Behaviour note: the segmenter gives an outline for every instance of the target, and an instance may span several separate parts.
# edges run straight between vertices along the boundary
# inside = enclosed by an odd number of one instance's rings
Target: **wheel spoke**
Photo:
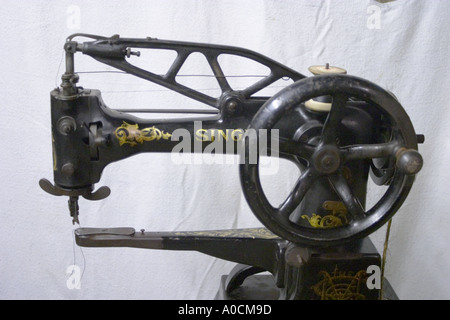
[[[374,144],[366,145],[362,145],[350,146],[341,148],[341,152],[345,161],[358,160],[366,159],[383,158],[387,157],[393,154],[394,150],[398,147],[398,142],[390,142],[388,143]]]
[[[340,95],[333,95],[333,101],[332,106],[324,126],[322,133],[322,144],[335,144],[336,134],[338,130],[338,127],[342,119],[343,114],[343,110],[346,104],[347,100],[346,96]]]
[[[353,218],[353,220],[360,220],[365,218],[365,211],[361,204],[359,200],[354,194],[343,175],[338,173],[333,175],[329,176],[329,180],[338,195],[346,206],[348,211]]]
[[[314,147],[310,145],[299,142],[296,142],[292,140],[285,138],[280,137],[279,143],[280,153],[297,156],[304,159],[309,159],[315,151],[315,147]]]
[[[318,174],[312,167],[308,167],[305,171],[297,181],[295,186],[293,190],[286,199],[281,205],[278,209],[278,213],[284,217],[289,219],[290,214],[299,206],[305,195],[318,176]]]

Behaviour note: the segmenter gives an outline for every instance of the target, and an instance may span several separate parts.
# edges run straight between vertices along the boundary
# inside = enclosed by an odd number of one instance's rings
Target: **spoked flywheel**
[[[305,166],[293,189],[285,200],[277,207],[273,206],[267,198],[261,184],[259,169],[259,152],[256,161],[249,161],[250,143],[244,143],[245,158],[240,167],[240,175],[244,194],[250,207],[259,220],[271,231],[283,238],[296,243],[309,246],[323,246],[338,245],[367,236],[379,228],[393,216],[405,200],[412,186],[415,174],[422,168],[423,160],[418,152],[417,137],[408,115],[393,95],[380,87],[366,80],[348,75],[321,75],[300,80],[284,89],[267,101],[252,120],[249,129],[259,130],[263,129],[270,130],[291,109],[314,98],[326,96],[330,98],[331,106],[316,143],[312,144],[302,141],[289,141],[289,152],[291,156],[304,159]],[[306,194],[319,179],[328,179],[329,183],[348,211],[348,223],[335,228],[312,228],[292,220],[291,216],[305,198]],[[390,137],[387,141],[361,144],[342,145],[338,143],[338,129],[343,119],[348,101],[356,99],[365,102],[384,116],[390,125]],[[345,176],[346,165],[352,161],[378,159],[393,159],[393,172],[386,192],[372,208],[366,210],[350,186]]]

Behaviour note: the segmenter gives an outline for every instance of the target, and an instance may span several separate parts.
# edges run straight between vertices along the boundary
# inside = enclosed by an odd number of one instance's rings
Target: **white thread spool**
[[[347,74],[346,70],[335,66],[331,66],[327,63],[326,65],[319,65],[311,66],[307,69],[315,76],[319,75],[328,74]],[[313,99],[306,101],[305,106],[310,110],[318,112],[330,112],[332,104],[328,102],[324,102]]]

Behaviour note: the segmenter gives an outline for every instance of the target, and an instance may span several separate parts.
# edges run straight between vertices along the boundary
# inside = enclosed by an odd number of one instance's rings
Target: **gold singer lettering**
[[[195,136],[196,141],[204,142],[225,141],[233,141],[237,142],[242,140],[245,134],[245,129],[228,129],[224,130],[214,129],[200,129],[196,131]]]

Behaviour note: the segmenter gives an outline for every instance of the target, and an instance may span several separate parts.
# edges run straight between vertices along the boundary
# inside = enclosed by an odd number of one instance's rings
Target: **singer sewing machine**
[[[366,80],[346,74],[345,70],[327,65],[310,67],[313,76],[308,77],[258,53],[237,47],[159,40],[154,38],[136,39],[75,34],[64,44],[66,67],[61,86],[51,92],[51,116],[54,166],[54,184],[44,178],[39,182],[42,189],[54,196],[69,196],[69,211],[74,223],[79,221],[79,197],[91,200],[103,200],[112,193],[106,185],[94,191],[94,185],[100,182],[102,172],[107,165],[140,153],[173,153],[181,141],[195,146],[182,152],[206,152],[214,142],[213,152],[228,152],[241,156],[240,171],[242,190],[250,208],[265,228],[190,232],[149,232],[132,228],[80,228],[75,231],[77,245],[87,247],[129,247],[166,250],[194,250],[239,264],[228,276],[224,276],[217,297],[223,299],[381,299],[379,276],[375,271],[382,267],[381,257],[368,237],[391,219],[404,202],[423,163],[417,146],[424,141],[423,135],[417,135],[407,114],[393,94]],[[132,115],[130,111],[109,109],[103,101],[100,90],[78,87],[79,77],[75,70],[74,56],[81,53],[118,70],[149,81],[208,106],[213,110],[133,110],[133,112],[198,113],[199,117],[148,120]],[[278,157],[292,161],[300,168],[301,173],[292,191],[280,205],[269,201],[261,182],[259,163],[262,156]],[[213,97],[178,82],[177,76],[185,61],[194,53],[205,56],[222,94]],[[221,55],[232,55],[252,60],[270,69],[270,73],[244,89],[234,89],[219,63]],[[156,74],[133,65],[144,50],[174,50],[177,56],[165,74]],[[383,196],[370,208],[366,208],[367,179],[372,179],[376,184],[388,186]],[[270,97],[258,96],[258,92],[280,79],[292,79],[294,83]],[[85,42],[78,42],[73,39],[83,36],[91,39]],[[205,133],[215,131],[216,136]]]

